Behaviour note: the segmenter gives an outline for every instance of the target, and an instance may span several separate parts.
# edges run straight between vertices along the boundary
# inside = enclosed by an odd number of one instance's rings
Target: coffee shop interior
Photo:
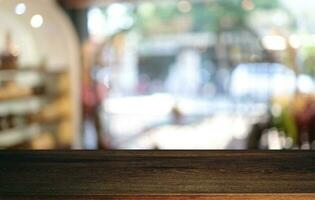
[[[315,1],[303,0],[296,1],[286,0],[144,0],[0,0],[0,149],[191,149],[255,149],[268,150],[315,149],[315,12]]]

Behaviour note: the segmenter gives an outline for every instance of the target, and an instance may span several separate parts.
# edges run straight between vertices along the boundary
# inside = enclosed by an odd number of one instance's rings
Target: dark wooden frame
[[[254,199],[315,199],[315,151],[309,151],[0,151],[0,199],[44,199],[119,199],[123,198],[132,199]]]

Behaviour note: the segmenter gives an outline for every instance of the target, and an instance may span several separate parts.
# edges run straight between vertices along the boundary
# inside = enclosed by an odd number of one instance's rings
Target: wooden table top
[[[19,197],[23,199],[36,198],[59,199],[119,199],[123,197],[127,199],[253,199],[315,199],[315,151],[309,151],[0,151],[0,197],[10,199]]]

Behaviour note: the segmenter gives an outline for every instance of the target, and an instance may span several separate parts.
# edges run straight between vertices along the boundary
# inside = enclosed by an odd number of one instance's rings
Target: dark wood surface
[[[244,151],[66,151],[0,151],[0,197],[20,196],[24,197],[49,196],[53,199],[57,199],[57,196],[70,199],[99,199],[105,195],[108,199],[120,199],[119,195],[127,195],[126,198],[132,199],[174,199],[173,196],[147,196],[150,195],[183,195],[190,199],[198,198],[217,199],[252,199],[253,195],[258,199],[264,199],[266,195],[272,199],[315,199],[315,151],[262,151],[258,152]],[[138,195],[138,198],[134,198],[129,195]],[[274,197],[268,195],[283,195]]]
[[[16,197],[6,196],[0,199],[3,200],[122,200],[120,199],[129,200],[315,200],[315,195],[309,194],[285,194],[287,195],[279,194],[267,194],[269,195],[263,194],[242,194],[244,195],[236,194],[225,194],[223,195],[104,195],[82,196],[37,196],[39,197],[29,196]]]

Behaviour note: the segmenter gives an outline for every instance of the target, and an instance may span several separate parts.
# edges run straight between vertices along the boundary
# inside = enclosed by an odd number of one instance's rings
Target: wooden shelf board
[[[49,196],[54,199],[64,197],[80,199],[119,199],[118,196],[131,198],[141,196],[145,199],[150,199],[154,194],[159,199],[168,195],[171,200],[175,195],[190,197],[197,194],[196,199],[206,197],[210,199],[267,199],[314,199],[315,191],[315,153],[311,151],[17,151],[0,151],[0,195],[27,196]]]

